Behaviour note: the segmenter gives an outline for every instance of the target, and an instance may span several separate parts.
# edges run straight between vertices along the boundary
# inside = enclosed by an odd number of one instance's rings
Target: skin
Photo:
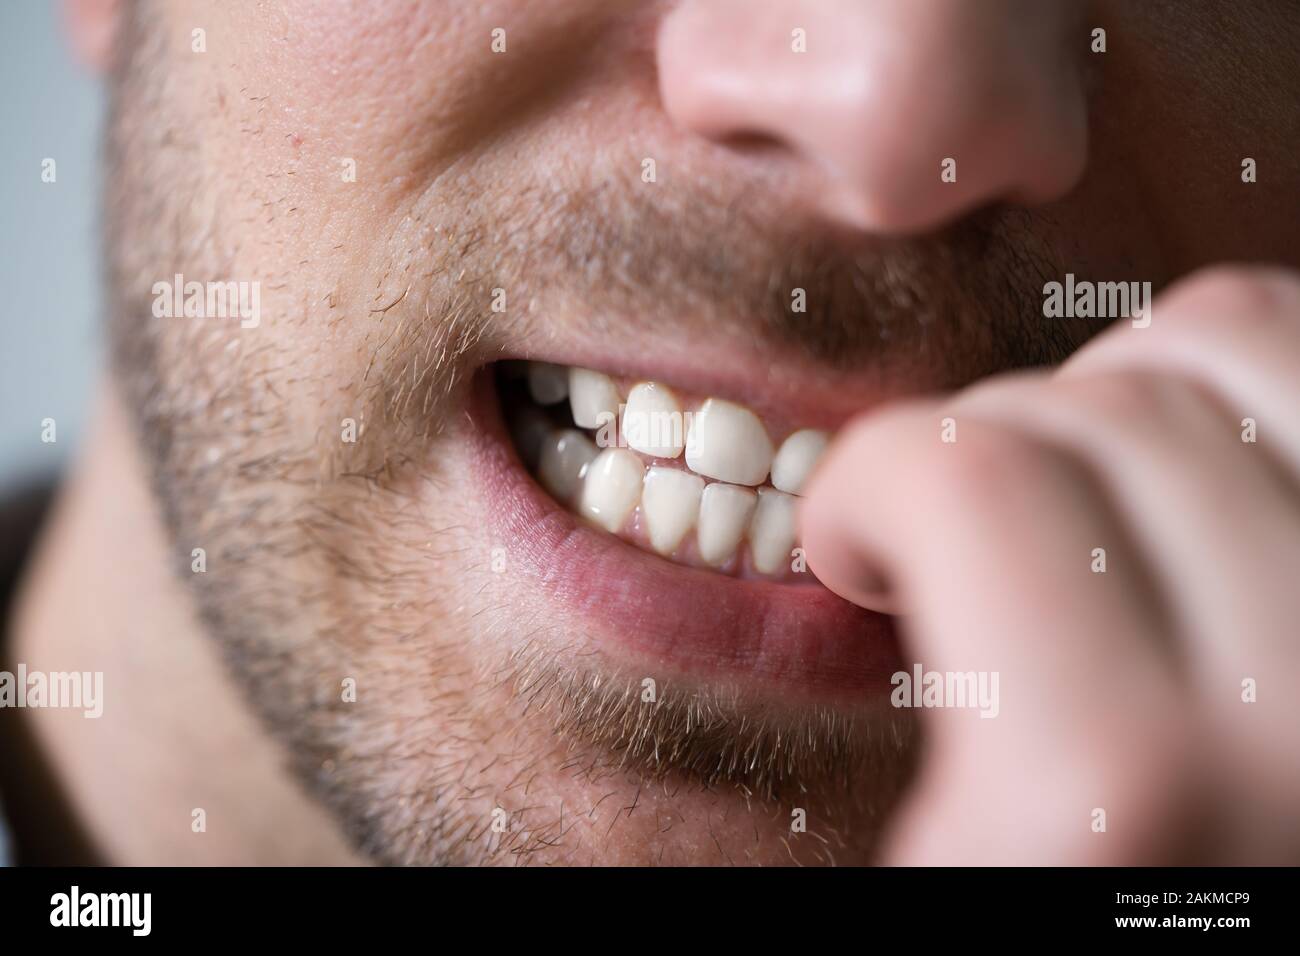
[[[804,529],[810,560],[822,581],[859,604],[910,611],[908,632],[919,659],[938,670],[992,670],[1016,688],[1013,711],[982,726],[950,710],[932,720],[933,753],[892,839],[891,858],[910,863],[1065,861],[1114,865],[1153,859],[1283,863],[1297,859],[1300,828],[1291,807],[1300,791],[1295,700],[1286,691],[1264,706],[1244,703],[1243,681],[1283,691],[1300,676],[1294,629],[1296,607],[1289,571],[1300,557],[1296,496],[1297,434],[1283,427],[1272,441],[1254,444],[1241,441],[1242,417],[1283,421],[1299,396],[1293,355],[1300,342],[1300,284],[1291,272],[1237,269],[1211,271],[1181,283],[1157,302],[1160,326],[1115,329],[1079,352],[1057,372],[999,377],[944,401],[905,405],[852,426],[815,480]],[[1094,806],[1118,822],[1102,838],[1071,823]],[[949,416],[959,423],[954,455],[925,435]],[[927,508],[901,512],[880,506],[905,490],[927,501]],[[887,453],[900,466],[862,479],[865,463]],[[1089,557],[1098,545],[1107,550],[1106,574],[1093,573]],[[1246,334],[1224,324],[1225,313],[1244,316]]]
[[[589,3],[350,5],[291,0],[268,12],[251,3],[72,4],[73,37],[114,88],[106,204],[113,369],[97,429],[34,571],[16,627],[16,655],[36,667],[97,660],[119,696],[95,738],[57,712],[26,713],[98,843],[120,862],[682,863],[1295,861],[1296,772],[1294,599],[1285,576],[1300,540],[1296,487],[1300,304],[1294,273],[1208,266],[1233,260],[1294,264],[1297,120],[1288,54],[1300,39],[1284,5],[1028,3]],[[647,727],[659,760],[626,746],[638,701],[591,688],[633,687],[651,667],[521,577],[493,576],[485,496],[471,478],[473,372],[499,357],[538,357],[662,379],[840,430],[806,498],[801,525],[811,567],[829,588],[860,605],[899,613],[905,658],[930,668],[999,671],[1004,695],[999,720],[953,711],[924,712],[916,787],[902,790],[916,756],[910,716],[748,681],[656,670],[686,707]],[[1042,284],[1065,275],[1178,285],[1157,302],[1151,328],[1041,318]],[[150,286],[175,274],[261,282],[259,327],[152,317]],[[725,752],[759,716],[840,749],[833,773],[795,743],[751,773],[700,774],[701,751]],[[714,719],[702,738],[684,729],[689,707]],[[355,446],[338,440],[343,418],[365,424]],[[808,53],[790,54],[791,24],[807,29]],[[1089,53],[1091,26],[1108,29],[1108,52]],[[192,807],[209,809],[209,834],[189,830]],[[1241,182],[1241,157],[1257,159],[1260,182]],[[791,807],[807,812],[808,834],[790,834]],[[1107,574],[1089,571],[1094,546],[1108,549]],[[1257,444],[1238,438],[1246,416],[1261,423]],[[788,310],[793,287],[808,291],[808,313]],[[192,548],[207,550],[209,571],[189,573]],[[507,53],[488,49],[495,26],[507,27]],[[1259,702],[1241,703],[1246,677],[1260,680]],[[939,180],[944,157],[958,158],[957,182]],[[939,441],[943,418],[957,422],[957,443]],[[494,288],[508,290],[506,312],[490,311]],[[1094,808],[1108,811],[1107,833],[1092,832]],[[143,595],[136,567],[161,572]]]

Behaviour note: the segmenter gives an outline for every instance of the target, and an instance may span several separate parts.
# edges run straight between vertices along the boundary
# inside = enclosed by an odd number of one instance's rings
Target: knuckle
[[[1061,467],[1060,454],[1037,440],[1008,428],[984,422],[958,419],[959,439],[933,456],[933,467],[927,470],[929,490],[937,499],[958,507],[997,508],[1007,501],[1016,488],[1050,479]]]
[[[1167,377],[1140,371],[1116,371],[1092,377],[1062,383],[1061,400],[1074,406],[1079,413],[1088,415],[1108,425],[1126,428],[1137,418],[1149,418],[1152,413],[1165,407],[1170,399],[1170,391],[1176,385]]]

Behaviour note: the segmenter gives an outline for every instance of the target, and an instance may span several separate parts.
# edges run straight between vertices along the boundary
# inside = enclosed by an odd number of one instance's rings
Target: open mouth
[[[520,573],[564,622],[567,646],[669,678],[723,680],[742,689],[756,685],[817,699],[889,690],[888,677],[898,669],[898,650],[891,618],[853,606],[826,590],[807,569],[798,540],[798,495],[828,440],[828,432],[762,417],[738,401],[698,394],[663,382],[541,362],[501,361],[483,368],[477,378],[471,414],[476,480],[488,505],[484,517],[505,546],[511,573]]]
[[[808,583],[812,577],[797,545],[795,501],[829,438],[819,429],[774,429],[743,405],[712,397],[680,396],[670,386],[654,381],[621,381],[597,371],[534,362],[508,363],[500,369],[501,406],[521,459],[553,499],[602,530],[678,563],[736,576]]]

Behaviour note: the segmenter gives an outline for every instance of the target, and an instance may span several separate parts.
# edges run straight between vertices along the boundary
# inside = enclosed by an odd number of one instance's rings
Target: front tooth
[[[703,478],[683,470],[663,467],[651,467],[646,475],[641,502],[651,546],[662,555],[669,555],[676,550],[685,534],[693,527],[699,514],[704,486]]]
[[[590,518],[612,533],[616,533],[623,525],[637,503],[643,480],[644,468],[637,455],[624,449],[610,448],[602,451],[589,465],[583,485],[580,506],[581,513]]]
[[[722,400],[710,398],[693,417],[686,447],[686,462],[693,471],[726,482],[754,486],[764,483],[773,459],[773,447],[762,422],[747,408]]]
[[[756,496],[750,489],[714,481],[704,489],[698,518],[697,543],[701,559],[714,566],[725,564],[736,551],[756,504]]]
[[[749,533],[751,555],[755,569],[762,574],[775,574],[789,562],[795,539],[795,498],[791,495],[769,489],[761,489]]]
[[[569,370],[568,383],[569,400],[574,423],[581,428],[598,428],[604,423],[601,416],[606,415],[611,422],[617,415],[620,402],[619,393],[611,378],[599,372],[575,367]]]
[[[779,490],[798,495],[828,443],[828,433],[813,429],[803,429],[792,434],[785,440],[776,454],[771,467],[771,483]]]
[[[621,429],[628,446],[649,456],[660,458],[677,458],[684,448],[681,406],[670,389],[658,383],[647,382],[636,385],[629,394],[624,413]]]
[[[584,470],[600,453],[593,442],[583,433],[571,429],[553,433],[543,442],[538,470],[539,480],[549,493],[559,501],[567,503],[575,497],[580,488]]]
[[[568,395],[568,375],[565,367],[543,362],[531,362],[528,371],[528,383],[530,395],[535,403],[542,405],[552,405],[561,401]]]

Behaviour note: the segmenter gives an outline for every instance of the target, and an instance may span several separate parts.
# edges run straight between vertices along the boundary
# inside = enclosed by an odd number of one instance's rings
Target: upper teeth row
[[[535,362],[529,365],[528,382],[532,399],[542,405],[554,404],[568,398],[574,422],[578,427],[599,429],[618,421],[621,440],[629,447],[654,458],[675,459],[684,453],[687,466],[699,475],[739,485],[760,486],[769,478],[776,489],[798,495],[829,440],[825,432],[810,428],[793,432],[775,449],[765,424],[748,408],[722,399],[708,398],[695,411],[685,411],[671,388],[656,382],[641,382],[630,388],[625,401],[612,377],[596,371]]]

